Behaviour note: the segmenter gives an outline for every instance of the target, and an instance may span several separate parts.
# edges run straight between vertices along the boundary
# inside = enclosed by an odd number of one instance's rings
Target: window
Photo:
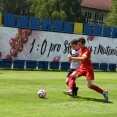
[[[93,19],[92,18],[92,13],[88,12],[85,12],[86,21],[88,24],[89,20]]]
[[[85,12],[85,14],[84,14],[86,18],[86,22],[88,23],[92,23],[95,24],[93,23],[99,24],[103,24],[104,18],[105,16],[102,14],[96,13],[92,14],[91,12]]]
[[[105,15],[101,14],[95,13],[95,19],[94,19],[96,24],[103,24],[104,16]]]

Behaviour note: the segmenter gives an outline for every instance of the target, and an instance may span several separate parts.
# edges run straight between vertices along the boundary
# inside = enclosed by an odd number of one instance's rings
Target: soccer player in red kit
[[[108,91],[104,90],[97,86],[93,84],[92,83],[93,79],[94,81],[94,76],[93,67],[91,63],[91,53],[89,49],[85,46],[85,39],[83,38],[79,38],[78,44],[80,48],[79,56],[77,57],[73,57],[70,55],[68,55],[68,58],[72,60],[79,60],[81,63],[80,68],[74,71],[69,77],[69,82],[68,86],[69,90],[68,91],[64,91],[63,93],[68,95],[71,96],[72,96],[73,85],[75,81],[75,80],[77,77],[86,76],[86,81],[88,88],[89,88],[98,92],[99,93],[103,94],[104,97],[107,102],[108,100]]]

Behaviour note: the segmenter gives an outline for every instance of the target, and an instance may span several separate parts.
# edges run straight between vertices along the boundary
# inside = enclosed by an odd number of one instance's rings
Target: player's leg
[[[69,77],[66,77],[66,81],[65,82],[67,86],[69,82]]]
[[[69,77],[73,72],[74,71],[70,68],[66,78],[66,81],[65,82],[67,86],[69,82]]]
[[[89,88],[96,91],[97,92],[103,94],[106,101],[108,101],[108,91],[106,91],[102,89],[96,85],[92,84],[92,80],[94,80],[94,73],[90,71],[91,72],[86,74],[86,80],[87,78],[86,82],[88,87]]]
[[[76,97],[77,95],[78,89],[80,88],[76,87],[76,83],[74,81],[73,90],[72,88],[73,97]],[[69,83],[69,77],[67,77],[65,82],[67,86]]]
[[[77,73],[74,71],[69,77],[68,88],[70,89],[68,91],[64,91],[63,93],[72,97],[73,97],[73,88],[75,81],[75,77],[73,76]]]
[[[77,96],[77,93],[79,88],[77,86],[76,88],[76,83],[74,81],[73,90],[73,97]],[[65,84],[66,82],[67,86],[69,82],[69,76],[76,70],[74,69],[70,69],[66,78]]]
[[[79,87],[77,87],[75,82],[74,81],[73,87],[72,91],[73,89],[73,97],[76,97],[78,94]],[[72,69],[72,73],[70,75],[76,70],[74,69]]]
[[[78,75],[75,70],[69,77],[69,82],[68,86],[69,90],[72,90],[76,79],[78,76]]]
[[[76,86],[76,83],[74,83],[73,88],[73,97],[77,97],[78,93],[79,87]]]
[[[92,80],[86,80],[86,81],[88,88],[92,89],[98,92],[99,93],[103,94],[103,89],[102,89],[99,87],[93,84],[92,85]]]
[[[69,82],[68,86],[69,90],[67,91],[62,92],[67,95],[73,96],[73,86],[75,82],[76,78],[82,76],[83,74],[82,70],[78,69],[79,70],[75,70],[69,77]]]

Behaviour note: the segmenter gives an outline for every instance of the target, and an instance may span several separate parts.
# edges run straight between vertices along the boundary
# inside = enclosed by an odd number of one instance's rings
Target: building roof
[[[110,11],[111,9],[111,0],[83,0],[81,4],[82,7],[93,8],[94,9],[98,9],[106,11]]]

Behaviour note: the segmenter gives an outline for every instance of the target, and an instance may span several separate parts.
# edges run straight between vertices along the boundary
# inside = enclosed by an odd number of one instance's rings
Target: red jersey
[[[93,70],[93,67],[91,61],[91,50],[90,52],[89,48],[85,47],[86,48],[80,49],[79,56],[80,57],[84,56],[82,55],[87,55],[87,58],[85,60],[81,61],[81,63],[80,68],[89,70]]]

